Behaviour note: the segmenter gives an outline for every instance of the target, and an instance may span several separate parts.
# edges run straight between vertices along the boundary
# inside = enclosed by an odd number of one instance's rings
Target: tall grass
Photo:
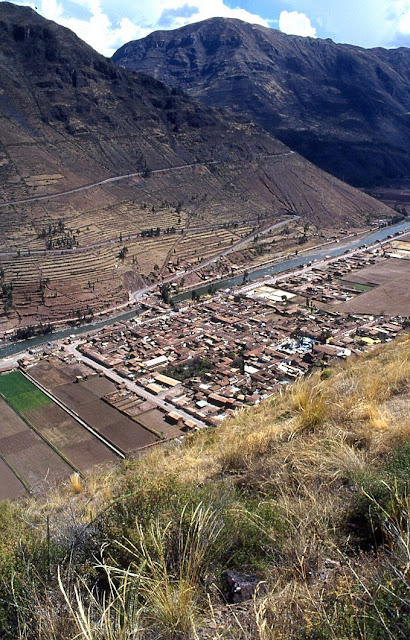
[[[145,458],[123,464],[119,473],[85,479],[78,494],[69,482],[65,494],[41,507],[33,505],[24,515],[28,519],[36,512],[40,535],[44,531],[45,513],[50,513],[51,541],[58,545],[56,557],[62,566],[60,581],[62,599],[47,597],[48,582],[44,579],[44,595],[25,607],[24,616],[36,610],[42,635],[25,633],[27,640],[115,640],[190,639],[245,640],[347,639],[372,640],[410,636],[410,536],[409,517],[410,421],[408,409],[410,373],[410,338],[403,339],[333,368],[331,377],[313,374],[257,407],[241,412],[214,429],[188,437],[183,447],[158,449]],[[228,567],[260,575],[266,580],[268,595],[239,606],[226,606],[217,587],[221,570]],[[98,535],[100,542],[109,539],[96,573],[78,551],[89,544],[89,557],[101,547],[91,544]],[[64,540],[75,532],[75,555]],[[83,573],[83,578],[73,582],[69,567]],[[91,586],[97,574],[99,589]],[[77,532],[86,531],[87,537],[78,537]],[[26,544],[24,554],[32,553]]]
[[[189,514],[187,508],[183,508],[177,529],[171,521],[165,524],[156,518],[146,530],[136,522],[135,542],[118,543],[129,556],[130,563],[126,570],[104,562],[98,566],[108,578],[108,589],[101,594],[88,588],[84,582],[78,581],[70,591],[64,584],[59,573],[59,584],[72,620],[78,631],[78,638],[85,640],[128,640],[148,637],[149,629],[153,633],[153,637],[174,639],[186,637],[193,632],[200,618],[202,589],[201,585],[205,583],[213,553],[223,526],[217,513],[209,507],[200,504]]]

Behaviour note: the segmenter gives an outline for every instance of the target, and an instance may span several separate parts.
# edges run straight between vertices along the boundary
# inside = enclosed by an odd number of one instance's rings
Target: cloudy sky
[[[366,47],[382,46],[387,47],[410,46],[410,0],[144,0],[15,0],[15,4],[25,4],[34,8],[45,17],[70,28],[99,52],[110,57],[123,43],[143,37],[152,31],[160,29],[172,29],[214,16],[232,17],[274,28],[290,34],[332,39],[337,42],[345,42]]]

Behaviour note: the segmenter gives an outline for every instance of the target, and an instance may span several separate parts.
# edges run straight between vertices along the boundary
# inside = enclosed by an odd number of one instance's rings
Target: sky
[[[336,42],[342,42],[367,47],[383,46],[388,48],[403,46],[410,47],[410,0],[144,0],[45,0],[15,0],[14,4],[29,5],[45,17],[69,28],[99,52],[110,57],[119,47],[127,42],[144,37],[154,30],[171,29],[212,17],[231,17],[277,29],[284,33],[321,38],[330,38]]]

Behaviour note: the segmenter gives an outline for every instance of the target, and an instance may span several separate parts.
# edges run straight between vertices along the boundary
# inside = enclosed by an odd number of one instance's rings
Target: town
[[[88,328],[81,333],[36,346],[0,362],[0,408],[3,415],[4,445],[3,486],[6,497],[16,497],[28,491],[38,493],[69,476],[73,472],[84,474],[91,468],[138,456],[158,445],[182,441],[190,432],[214,426],[244,408],[258,404],[281,390],[286,385],[315,370],[325,379],[330,376],[336,363],[390,341],[409,326],[410,300],[407,284],[410,270],[410,234],[347,250],[339,256],[316,258],[292,270],[252,280],[250,275],[244,274],[242,285],[212,290],[201,297],[198,290],[186,290],[182,299],[172,282],[165,301],[161,284],[140,298],[137,311],[130,319],[114,320],[100,328]],[[24,447],[14,445],[16,438]]]
[[[300,269],[295,273],[274,277],[210,295],[195,303],[180,302],[172,309],[157,296],[146,301],[146,312],[131,321],[117,323],[94,334],[78,348],[82,356],[146,390],[158,406],[161,399],[173,406],[172,410],[164,413],[163,423],[177,423],[185,432],[198,427],[198,422],[181,418],[180,409],[202,423],[214,425],[244,406],[256,404],[278,391],[281,386],[305,374],[315,367],[326,368],[333,358],[343,359],[393,338],[407,325],[405,316],[390,312],[369,314],[350,311],[348,307],[368,292],[374,296],[379,287],[367,282],[366,270],[373,270],[380,274],[398,266],[408,273],[409,261],[388,257],[410,245],[403,240],[398,248],[391,247],[389,254],[380,246],[329,261],[324,264]],[[132,416],[147,409],[137,395],[123,384],[120,391],[105,400]]]

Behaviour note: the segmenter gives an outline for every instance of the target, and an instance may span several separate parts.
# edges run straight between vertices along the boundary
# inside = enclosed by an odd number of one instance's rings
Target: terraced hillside
[[[268,226],[286,214],[302,216],[317,225],[341,227],[360,226],[372,218],[390,216],[390,209],[322,172],[257,127],[199,106],[184,95],[146,76],[121,69],[89,48],[70,31],[40,17],[31,9],[0,2],[0,70],[3,84],[0,99],[0,177],[2,184],[0,207],[0,285],[3,327],[84,315],[128,301],[128,293],[158,278],[171,257],[177,263],[179,246],[183,248],[180,265],[197,265],[201,256],[218,255],[218,250],[235,243],[238,233],[221,235],[217,242],[208,242],[212,228],[217,237],[222,225],[256,229]]]

